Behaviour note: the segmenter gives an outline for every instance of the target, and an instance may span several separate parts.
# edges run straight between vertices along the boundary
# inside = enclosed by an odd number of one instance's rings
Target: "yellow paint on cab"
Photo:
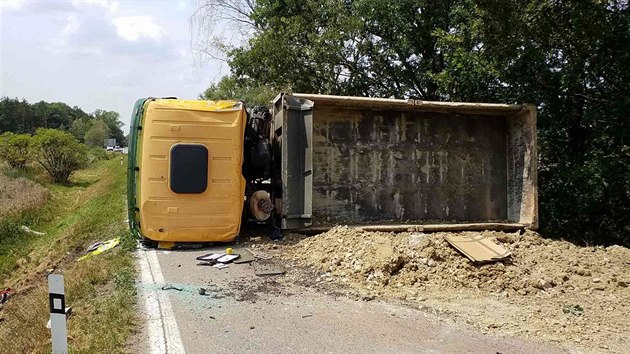
[[[233,240],[239,232],[244,201],[245,181],[242,175],[242,162],[246,113],[243,103],[236,101],[213,101],[158,99],[145,102],[139,138],[137,163],[139,170],[137,183],[139,208],[138,215],[142,236],[157,241],[190,242],[228,242]],[[208,150],[208,173],[207,190],[198,194],[177,194],[170,190],[169,183],[170,150],[176,144],[203,144]]]

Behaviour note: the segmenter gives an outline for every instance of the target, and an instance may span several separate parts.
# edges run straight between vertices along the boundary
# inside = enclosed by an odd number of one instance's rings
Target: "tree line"
[[[12,169],[27,170],[33,161],[46,171],[54,183],[67,183],[73,172],[96,160],[111,158],[111,154],[106,153],[103,148],[105,139],[115,137],[119,145],[126,145],[126,139],[121,129],[123,125],[117,112],[98,110],[90,114],[86,113],[78,107],[71,107],[64,103],[49,103],[42,101],[31,105],[27,101],[4,97],[0,101],[0,162],[4,162]]]
[[[115,138],[119,146],[126,146],[126,137],[122,130],[123,124],[120,120],[120,114],[113,111],[97,110],[89,115],[77,106],[71,107],[64,103],[57,102],[51,103],[42,101],[32,104],[23,99],[3,97],[0,101],[0,133],[9,132],[20,134],[34,134],[38,128],[55,129],[68,132],[81,142],[89,145],[102,147],[105,139]]]
[[[538,106],[539,180],[540,220],[543,233],[551,236],[569,238],[582,243],[630,243],[630,34],[630,10],[627,0],[554,1],[550,0],[405,0],[393,1],[371,0],[206,0],[193,17],[202,51],[229,63],[230,74],[204,92],[202,97],[218,99],[233,93],[242,94],[243,98],[262,101],[277,91],[421,99],[426,100],[513,103],[533,103]],[[217,19],[228,22],[231,29],[244,35],[248,40],[239,42],[217,31]]]

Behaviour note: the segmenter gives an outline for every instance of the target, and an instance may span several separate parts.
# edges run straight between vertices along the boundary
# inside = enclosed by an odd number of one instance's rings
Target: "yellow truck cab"
[[[137,132],[131,137],[129,187],[130,219],[132,232],[154,241],[192,242],[231,241],[239,233],[245,190],[245,182],[242,172],[243,149],[246,114],[244,103],[237,101],[209,101],[166,99],[141,99],[135,104],[132,132]]]

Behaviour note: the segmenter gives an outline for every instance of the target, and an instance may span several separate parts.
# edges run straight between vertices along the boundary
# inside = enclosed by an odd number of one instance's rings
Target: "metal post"
[[[65,303],[64,280],[63,276],[54,274],[50,274],[48,278],[50,311],[51,321],[52,353],[57,354],[65,354],[68,352],[67,341],[67,331],[66,322]]]

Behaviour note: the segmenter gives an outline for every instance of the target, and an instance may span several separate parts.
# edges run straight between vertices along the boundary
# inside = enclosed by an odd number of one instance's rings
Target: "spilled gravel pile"
[[[570,243],[544,239],[530,231],[524,234],[487,231],[481,234],[492,237],[513,252],[512,260],[481,265],[475,265],[448,244],[444,239],[445,233],[424,234],[420,233],[402,233],[362,232],[346,227],[337,227],[329,232],[303,240],[292,255],[302,265],[314,266],[323,271],[378,289],[389,285],[394,287],[405,286],[477,289],[488,292],[505,292],[525,295],[543,290],[596,292],[608,290],[614,292],[625,290],[630,282],[628,270],[630,259],[630,250],[616,246],[605,248],[577,247]],[[473,232],[461,232],[465,235]]]
[[[545,239],[535,232],[513,233],[487,231],[480,233],[491,237],[512,252],[511,260],[479,265],[474,264],[449,245],[444,239],[445,233],[424,234],[415,232],[399,233],[365,232],[346,227],[337,227],[325,233],[312,237],[291,235],[273,250],[295,265],[316,269],[320,275],[317,281],[342,285],[360,298],[398,299],[442,313],[485,330],[536,337],[602,352],[625,352],[630,345],[627,335],[630,321],[630,250],[621,246],[601,247],[579,247],[568,242]]]

